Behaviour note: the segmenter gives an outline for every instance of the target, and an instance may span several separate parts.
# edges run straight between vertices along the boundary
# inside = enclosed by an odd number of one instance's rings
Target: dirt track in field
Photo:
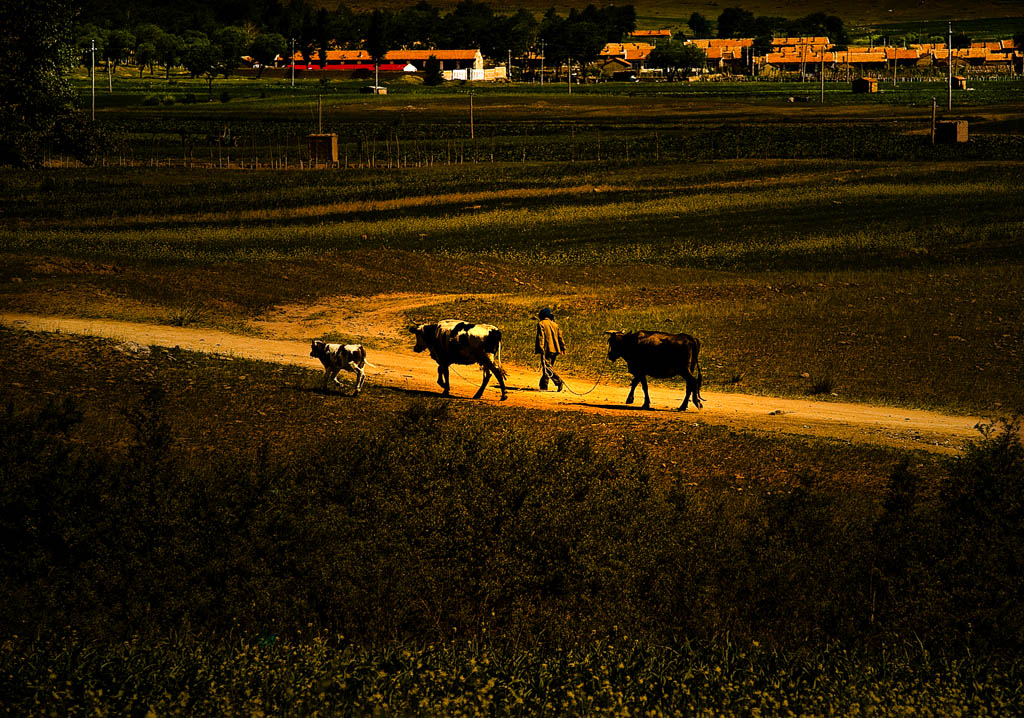
[[[536,388],[538,369],[507,364],[509,393],[507,402],[499,402],[500,393],[493,380],[480,401],[519,407],[560,411],[584,411],[613,416],[648,416],[652,419],[724,425],[735,429],[800,435],[942,453],[957,453],[967,440],[979,438],[975,426],[981,417],[944,415],[935,412],[841,402],[805,400],[705,391],[704,410],[675,411],[683,400],[683,392],[658,380],[651,382],[652,410],[640,411],[641,391],[636,405],[623,404],[629,386],[563,372],[567,385],[576,392],[542,392]],[[320,369],[319,362],[309,356],[309,338],[331,331],[363,337],[373,367],[368,370],[367,386],[382,385],[404,390],[437,392],[436,366],[427,355],[416,355],[409,349],[385,349],[404,337],[402,314],[412,308],[448,301],[454,298],[436,295],[392,295],[367,299],[336,298],[313,305],[281,307],[264,319],[251,323],[259,337],[208,329],[107,320],[0,313],[0,324],[28,330],[84,334],[152,346],[167,347]],[[479,385],[481,375],[474,367],[451,367],[452,397],[470,399]],[[350,387],[351,374],[343,378]]]

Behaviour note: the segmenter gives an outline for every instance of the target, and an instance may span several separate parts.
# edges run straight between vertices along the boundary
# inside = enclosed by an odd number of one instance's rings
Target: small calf
[[[328,388],[328,383],[332,380],[342,387],[342,383],[337,376],[341,370],[351,371],[356,374],[356,381],[354,395],[359,395],[365,379],[366,353],[364,347],[359,344],[342,345],[338,344],[329,344],[319,340],[312,340],[310,356],[319,359],[323,365],[325,371],[322,383],[324,389]]]

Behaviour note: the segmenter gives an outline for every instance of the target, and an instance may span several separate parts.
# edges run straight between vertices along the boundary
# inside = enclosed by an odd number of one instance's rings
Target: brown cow
[[[644,330],[635,332],[607,331],[609,344],[609,360],[613,362],[622,357],[626,362],[628,371],[634,376],[626,404],[633,403],[635,390],[638,384],[642,386],[645,399],[642,409],[650,409],[650,404],[646,377],[665,378],[682,375],[685,380],[687,391],[679,410],[685,411],[692,395],[694,405],[698,408],[703,407],[700,391],[703,380],[699,363],[700,341],[686,333],[670,334],[662,332]],[[693,374],[694,368],[698,374]]]

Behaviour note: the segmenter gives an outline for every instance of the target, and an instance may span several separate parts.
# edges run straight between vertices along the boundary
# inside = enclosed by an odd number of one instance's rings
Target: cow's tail
[[[704,398],[701,393],[701,390],[703,382],[703,378],[700,364],[699,357],[696,363],[697,373],[697,384],[696,395],[699,400],[704,401]]]

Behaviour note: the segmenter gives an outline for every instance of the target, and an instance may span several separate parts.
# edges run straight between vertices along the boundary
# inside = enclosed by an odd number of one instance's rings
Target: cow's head
[[[326,343],[320,340],[313,340],[311,346],[311,351],[310,356],[314,358],[322,359],[326,358],[329,352],[328,351]]]
[[[432,325],[422,324],[410,327],[410,331],[416,338],[416,343],[413,350],[418,353],[425,351],[429,348],[428,342],[430,335],[429,329],[437,325]]]
[[[609,349],[608,359],[613,362],[614,362],[623,355],[621,351],[623,339],[625,332],[620,331],[606,330],[604,333],[608,335]]]

